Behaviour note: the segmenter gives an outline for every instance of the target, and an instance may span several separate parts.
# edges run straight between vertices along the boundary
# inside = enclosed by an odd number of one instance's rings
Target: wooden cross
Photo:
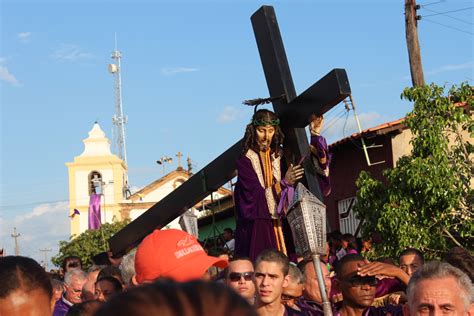
[[[285,156],[290,162],[298,159],[308,153],[309,147],[308,141],[304,128],[308,123],[308,118],[312,113],[323,114],[351,94],[348,78],[344,69],[334,69],[304,92],[298,96],[296,94],[274,10],[272,6],[263,6],[252,15],[251,19],[269,91],[270,97],[276,97],[284,95],[284,99],[273,101],[274,111],[279,117],[286,137],[284,146]],[[235,163],[242,151],[242,139],[230,148],[140,216],[109,239],[109,246],[114,256],[119,256],[124,254],[136,245],[155,229],[163,227],[223,185],[236,175],[236,167]],[[310,191],[323,201],[322,195],[317,180],[315,171],[310,159],[304,161],[305,175],[304,182]]]

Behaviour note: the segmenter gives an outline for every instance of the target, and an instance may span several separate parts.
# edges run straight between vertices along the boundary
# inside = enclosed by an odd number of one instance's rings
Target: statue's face
[[[264,126],[257,126],[256,129],[257,141],[260,151],[265,151],[269,149],[273,138],[275,133],[275,127],[271,125],[266,125]]]

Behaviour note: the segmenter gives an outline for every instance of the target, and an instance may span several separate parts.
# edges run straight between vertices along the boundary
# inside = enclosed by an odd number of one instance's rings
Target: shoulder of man
[[[324,315],[324,313],[321,305],[313,301],[307,300],[303,297],[300,297],[295,303],[305,315],[314,316],[320,316]]]
[[[372,306],[367,309],[364,313],[364,316],[380,316],[384,315],[395,316],[402,316],[403,314],[403,310],[402,305],[386,305],[388,306],[376,307]]]
[[[312,314],[308,314],[302,311],[299,311],[290,307],[285,305],[285,309],[284,316],[293,316],[306,315],[310,315]]]

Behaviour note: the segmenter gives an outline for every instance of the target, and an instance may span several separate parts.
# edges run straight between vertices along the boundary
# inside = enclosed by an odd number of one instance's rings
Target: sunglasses
[[[352,287],[360,286],[364,285],[375,286],[378,284],[378,280],[373,276],[368,276],[364,277],[360,276],[354,276],[346,280]]]
[[[241,273],[234,272],[230,273],[229,272],[228,279],[232,282],[236,282],[240,281],[242,277],[243,277],[245,281],[252,281],[254,278],[254,272],[245,272]]]
[[[282,302],[286,302],[291,300],[295,300],[299,298],[294,296],[283,294],[281,296],[281,300]]]

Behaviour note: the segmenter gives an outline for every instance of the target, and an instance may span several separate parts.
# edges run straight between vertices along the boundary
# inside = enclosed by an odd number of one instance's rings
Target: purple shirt
[[[65,316],[68,311],[73,304],[65,299],[63,294],[63,296],[61,296],[61,298],[56,301],[53,313],[53,316]]]

